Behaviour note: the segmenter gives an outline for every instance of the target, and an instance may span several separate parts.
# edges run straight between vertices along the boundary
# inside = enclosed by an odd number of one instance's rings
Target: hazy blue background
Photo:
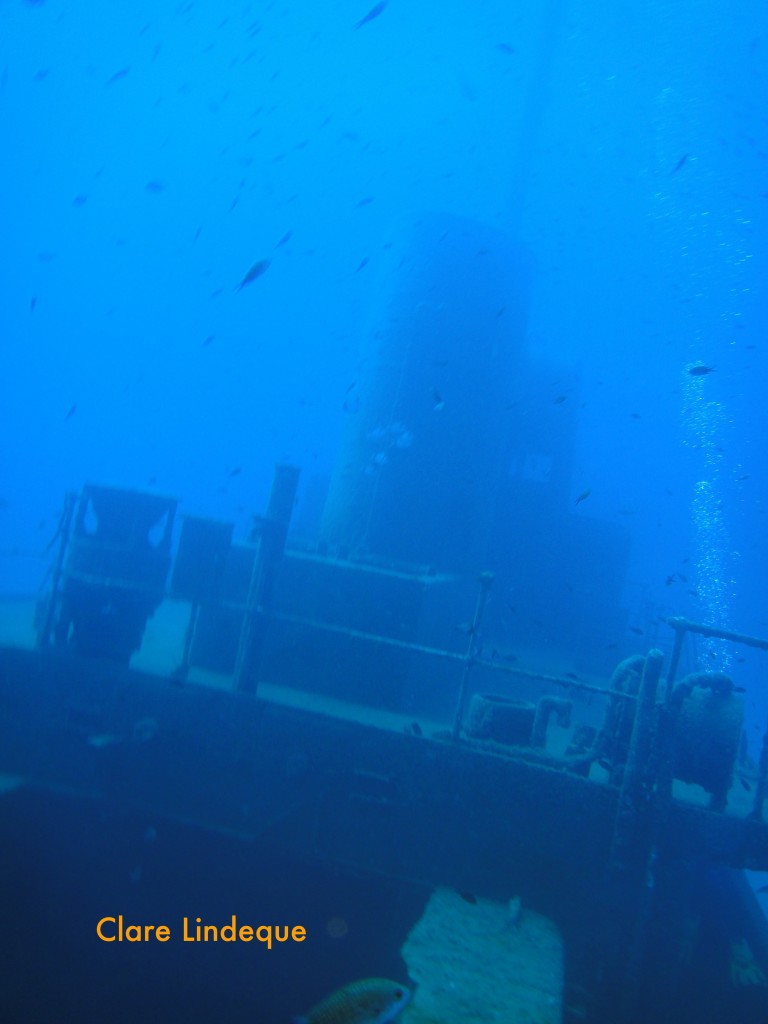
[[[251,512],[263,509],[275,460],[287,459],[303,467],[302,487],[331,471],[344,423],[345,391],[355,378],[358,348],[395,271],[403,230],[426,210],[459,213],[505,229],[534,256],[529,349],[578,371],[582,386],[575,492],[592,491],[576,513],[623,521],[634,537],[627,603],[633,613],[683,613],[761,635],[768,633],[765,456],[767,278],[766,7],[757,0],[730,6],[692,0],[653,3],[390,1],[379,17],[355,31],[371,2],[82,2],[5,0],[0,6],[1,225],[3,252],[0,288],[2,460],[0,570],[5,593],[34,593],[46,563],[39,555],[55,529],[63,493],[88,480],[153,489],[183,497],[183,510],[235,519],[242,536]],[[757,655],[738,665],[753,702],[765,670]],[[272,260],[266,275],[237,292],[243,274],[259,259]],[[717,368],[708,376],[690,378],[685,366],[700,360]]]

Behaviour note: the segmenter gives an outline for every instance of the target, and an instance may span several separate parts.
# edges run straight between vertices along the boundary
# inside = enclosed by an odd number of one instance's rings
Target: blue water
[[[0,281],[0,438],[0,594],[32,595],[43,578],[64,495],[90,481],[180,496],[183,511],[233,521],[241,538],[267,500],[274,462],[303,467],[296,520],[316,525],[314,503],[327,485],[355,404],[361,347],[396,284],[409,229],[428,213],[465,218],[501,232],[529,255],[525,341],[528,354],[553,368],[536,401],[564,408],[574,453],[567,505],[573,515],[621,527],[632,543],[620,594],[627,621],[669,650],[661,616],[682,615],[760,637],[768,634],[765,452],[768,306],[762,282],[768,278],[767,12],[757,0],[724,8],[714,2],[530,3],[390,0],[377,17],[355,28],[373,5],[366,0],[235,2],[8,0],[0,8],[0,225],[3,253]],[[748,746],[756,756],[768,716],[764,654],[712,642],[687,655],[695,665],[725,667],[745,693]],[[602,638],[630,645],[635,634]],[[260,261],[262,273],[238,287]]]

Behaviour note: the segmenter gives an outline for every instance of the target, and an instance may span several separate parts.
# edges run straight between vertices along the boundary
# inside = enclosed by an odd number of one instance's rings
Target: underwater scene
[[[0,1022],[137,1024],[763,1024],[768,1020],[768,474],[768,301],[768,7],[754,0],[725,8],[711,0],[531,0],[129,0],[4,0],[0,5],[0,230],[2,234],[0,420]]]

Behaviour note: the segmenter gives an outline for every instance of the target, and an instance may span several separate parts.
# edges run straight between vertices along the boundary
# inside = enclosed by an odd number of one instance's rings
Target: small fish
[[[768,893],[768,885],[764,885],[756,890],[757,893]]]
[[[353,26],[353,30],[357,30],[364,25],[372,21],[382,14],[387,5],[388,0],[381,0],[381,2],[377,3],[366,15]]]
[[[73,404],[69,409],[66,414],[64,418],[66,420],[70,420],[77,410],[77,405]]]
[[[360,208],[369,205],[374,202],[374,196],[367,196],[362,199],[356,204],[356,208]]]
[[[260,277],[266,272],[270,265],[270,260],[266,259],[262,259],[253,264],[247,272],[235,290],[237,292]]]
[[[410,990],[405,986],[382,978],[370,978],[351,983],[336,991],[318,1004],[304,1016],[294,1018],[293,1024],[388,1024],[397,1020],[401,1012],[410,1000]]]
[[[146,191],[154,194],[158,194],[164,191],[166,187],[164,182],[157,179],[153,179],[146,183],[145,188]]]
[[[292,231],[288,230],[274,246],[275,249],[279,248],[284,245],[289,241],[292,236]]]
[[[423,736],[423,731],[420,725],[416,720],[410,723],[409,729],[412,734],[419,737]]]
[[[464,622],[462,623],[458,623],[453,626],[454,630],[460,632],[464,633],[468,635],[474,635],[476,631],[472,624],[468,622]]]
[[[440,411],[445,408],[445,403],[443,398],[440,393],[435,387],[432,390],[433,407],[434,411]]]
[[[677,173],[683,167],[686,162],[688,158],[688,154],[686,153],[679,159],[670,173],[670,177],[671,176]]]
[[[561,394],[553,399],[553,404],[563,404],[567,399],[567,395]]]
[[[575,505],[578,505],[585,500],[591,495],[591,489],[587,488],[579,494],[575,501]]]
[[[477,897],[473,893],[466,891],[461,891],[457,893],[464,901],[472,905],[477,905]]]
[[[121,742],[121,737],[115,734],[107,733],[92,735],[87,738],[87,745],[95,749],[103,749],[117,744]]]
[[[631,632],[632,632],[637,635],[643,635],[643,631],[641,628],[634,626],[630,626],[629,628]]]
[[[356,273],[362,270],[369,262],[368,257],[364,257],[360,262],[355,272]]]
[[[116,72],[110,77],[106,83],[107,87],[111,85],[115,82],[127,76],[131,69],[129,65],[126,67],[121,69]]]
[[[19,789],[23,785],[23,781],[22,777],[10,774],[0,773],[0,796],[9,794]]]
[[[715,368],[704,364],[698,364],[688,368],[689,375],[696,376],[703,376],[715,371]]]
[[[238,466],[239,467],[235,467],[228,471],[228,478],[234,478],[240,475],[242,471],[242,468]]]

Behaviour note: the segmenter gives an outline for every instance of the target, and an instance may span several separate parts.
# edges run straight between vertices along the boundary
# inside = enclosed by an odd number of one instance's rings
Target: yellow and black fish
[[[388,1024],[397,1020],[400,1014],[409,1001],[411,993],[406,986],[382,978],[369,978],[350,983],[328,996],[305,1015],[295,1018],[292,1024]]]

